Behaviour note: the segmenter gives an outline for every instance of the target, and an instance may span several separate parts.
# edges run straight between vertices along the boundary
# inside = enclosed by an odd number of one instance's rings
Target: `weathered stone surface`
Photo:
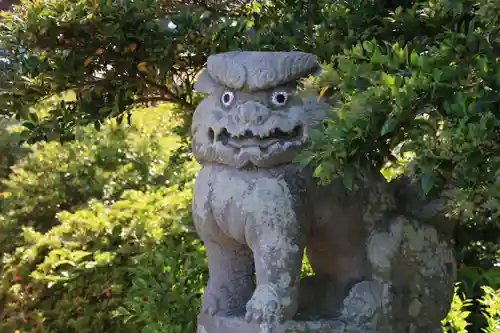
[[[241,90],[246,89],[251,92],[273,88],[280,85],[292,82],[299,78],[305,76],[318,69],[318,63],[316,57],[310,54],[301,52],[273,53],[267,52],[229,52],[208,57],[207,65],[208,75],[220,84],[233,89]]]
[[[193,120],[193,153],[202,166],[196,180],[193,202],[193,219],[197,230],[206,247],[210,277],[204,293],[199,323],[198,333],[359,332],[367,333],[440,332],[440,321],[446,314],[452,294],[456,270],[448,235],[436,230],[447,230],[442,219],[432,219],[440,213],[435,202],[429,203],[422,197],[409,192],[408,182],[389,184],[376,171],[368,181],[356,181],[354,190],[348,191],[338,179],[325,186],[317,185],[309,170],[299,168],[293,161],[298,152],[307,145],[311,129],[327,115],[328,106],[313,96],[305,96],[296,92],[296,80],[317,70],[317,64],[313,56],[302,53],[233,52],[209,57],[207,70],[200,76],[196,88],[209,94],[196,109]],[[300,280],[300,269],[305,248],[315,275]]]
[[[242,317],[230,317],[210,316],[205,314],[201,314],[198,319],[198,328],[197,333],[207,333],[211,332],[226,333],[266,333],[270,332],[277,333],[341,333],[345,332],[345,323],[339,320],[296,321],[291,320],[281,324],[265,324],[249,323]]]

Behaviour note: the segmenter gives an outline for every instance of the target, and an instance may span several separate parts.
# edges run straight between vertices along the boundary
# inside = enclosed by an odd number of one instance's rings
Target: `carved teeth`
[[[281,129],[277,127],[266,130],[257,131],[253,131],[247,128],[243,131],[241,130],[231,135],[227,128],[214,129],[210,128],[208,133],[208,137],[211,142],[215,141],[219,141],[224,145],[228,144],[228,143],[231,138],[236,139],[247,139],[258,138],[262,140],[282,140],[280,139],[291,140],[296,139],[302,136],[303,128],[299,125],[292,129],[288,130]],[[290,125],[285,127],[291,127]]]

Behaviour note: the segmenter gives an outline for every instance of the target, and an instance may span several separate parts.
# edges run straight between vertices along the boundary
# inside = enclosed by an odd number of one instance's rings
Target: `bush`
[[[138,124],[128,128],[111,124],[99,132],[88,128],[80,134],[79,139],[69,144],[50,143],[33,145],[33,152],[19,162],[5,185],[5,196],[0,220],[3,231],[2,247],[10,251],[3,254],[0,289],[0,332],[40,333],[45,332],[146,332],[150,331],[170,333],[193,331],[201,290],[205,284],[206,266],[203,249],[195,233],[190,227],[191,190],[197,164],[182,156],[178,138],[168,134],[167,128],[176,124],[166,120],[164,108],[137,113]]]
[[[22,145],[22,142],[24,138],[22,134],[16,129],[17,126],[13,125],[8,119],[0,117],[0,181],[5,180],[10,175],[12,166],[21,158],[26,154],[27,154],[29,149]],[[0,193],[2,192],[3,186],[0,182]]]
[[[163,241],[161,246],[157,246],[136,257],[135,262],[129,271],[133,283],[127,294],[123,307],[119,308],[118,312],[128,320],[132,321],[142,328],[142,332],[159,333],[196,333],[196,319],[200,306],[201,295],[205,286],[207,274],[206,257],[199,239],[193,234],[178,234]]]
[[[57,216],[61,224],[42,234],[28,227],[23,229],[24,245],[4,258],[0,297],[3,311],[0,317],[0,332],[11,332],[19,330],[26,333],[45,332],[140,332],[142,328],[155,322],[162,325],[160,332],[187,332],[193,328],[193,322],[198,306],[199,292],[204,284],[205,268],[204,255],[195,233],[189,229],[190,186],[181,192],[174,186],[150,193],[129,190],[124,193],[121,199],[108,206],[96,200],[89,202],[88,207],[72,213],[62,212]]]
[[[145,111],[139,112],[135,118],[139,122],[138,127],[119,126],[111,122],[106,128],[100,131],[88,127],[81,130],[76,141],[65,144],[54,142],[36,144],[32,146],[32,152],[13,167],[9,179],[3,182],[5,188],[0,203],[3,212],[0,216],[0,237],[9,237],[24,225],[33,226],[35,230],[48,230],[57,223],[56,214],[64,210],[72,211],[79,208],[92,198],[100,199],[107,203],[113,203],[126,190],[130,189],[144,191],[174,183],[182,187],[185,182],[191,180],[192,175],[185,172],[183,162],[186,158],[180,145],[180,138],[172,134],[171,129],[177,123],[169,122],[165,116],[166,108],[159,108],[154,111],[149,109],[147,115],[157,122],[141,121],[140,116],[145,117]],[[0,241],[0,248],[3,252],[11,250],[4,241]],[[14,241],[8,244],[15,245]]]
[[[443,321],[443,333],[464,333],[471,332],[468,330],[472,328],[472,332],[479,332],[478,328],[470,327],[469,317],[472,313],[470,310],[473,304],[472,300],[466,298],[466,296],[460,293],[460,290],[457,286],[450,311],[445,319]],[[488,286],[483,286],[481,295],[479,297],[479,302],[481,306],[480,311],[481,314],[486,323],[481,332],[486,333],[495,333],[500,331],[500,289],[496,290]]]

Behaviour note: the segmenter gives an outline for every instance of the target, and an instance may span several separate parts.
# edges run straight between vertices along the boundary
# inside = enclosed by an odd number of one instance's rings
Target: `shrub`
[[[486,333],[494,333],[500,331],[500,290],[495,290],[488,286],[483,286],[484,295],[480,301],[483,308],[483,314],[487,322],[487,324],[483,331]]]
[[[466,329],[469,324],[467,321],[467,319],[471,313],[468,309],[471,304],[471,300],[467,299],[464,295],[459,294],[459,289],[460,288],[456,287],[450,310],[446,318],[444,318],[442,322],[443,328],[443,333],[465,333],[468,331]]]
[[[192,327],[198,302],[198,293],[204,282],[205,265],[203,254],[195,233],[189,229],[190,186],[181,192],[176,185],[149,193],[127,190],[119,200],[109,206],[94,199],[87,206],[73,213],[63,212],[58,214],[59,224],[43,234],[25,226],[23,232],[24,244],[11,255],[6,256],[3,263],[4,275],[0,285],[0,298],[3,310],[0,316],[0,332],[11,332],[19,330],[26,333],[45,332],[126,332],[139,331],[152,320],[161,320],[164,326],[163,332],[187,332]]]
[[[88,127],[80,133],[76,141],[63,145],[54,142],[32,146],[32,152],[15,165],[9,179],[4,182],[5,189],[0,220],[2,231],[1,247],[9,251],[2,254],[0,290],[0,332],[42,333],[93,332],[146,332],[150,331],[170,333],[193,331],[200,295],[205,281],[206,265],[202,247],[195,233],[190,227],[191,190],[197,165],[184,155],[178,139],[167,130],[176,124],[167,118],[168,109],[160,108],[137,113],[132,127],[110,124],[99,132]]]
[[[196,319],[200,306],[201,295],[206,282],[207,274],[206,257],[200,242],[195,234],[178,234],[163,241],[161,246],[157,246],[147,249],[146,252],[134,258],[134,264],[128,271],[133,282],[122,307],[117,312],[127,320],[135,322],[141,328],[143,333],[196,333]]]
[[[174,182],[180,186],[191,179],[191,175],[185,173],[183,161],[187,158],[178,155],[180,138],[172,134],[171,129],[177,124],[166,118],[168,109],[162,108],[148,110],[147,117],[153,118],[156,122],[141,121],[145,111],[139,111],[135,118],[139,123],[130,127],[118,125],[111,123],[101,131],[88,127],[81,130],[77,140],[64,144],[53,141],[49,143],[38,143],[32,146],[32,152],[13,167],[13,171],[8,180],[4,181],[3,199],[0,203],[2,211],[0,222],[1,237],[9,237],[24,225],[33,226],[35,230],[48,230],[57,223],[56,214],[63,210],[73,211],[83,205],[91,198],[101,199],[108,204],[118,199],[125,190],[130,189],[145,191],[162,186],[169,185]],[[5,248],[6,243],[1,241],[0,249],[7,252],[13,248]],[[15,245],[14,241],[8,244]]]
[[[9,120],[5,118],[0,118],[0,181],[5,180],[10,175],[12,166],[15,165],[18,160],[28,153],[29,149],[22,145],[23,136]],[[0,192],[2,192],[3,185],[0,183]]]
[[[470,326],[470,316],[473,312],[469,311],[473,304],[472,300],[461,294],[458,287],[455,289],[455,293],[451,307],[451,309],[446,318],[442,320],[444,333],[456,333],[479,332],[478,328]],[[488,286],[483,286],[481,295],[478,298],[481,306],[479,310],[486,323],[481,332],[486,333],[495,333],[500,331],[500,289],[495,291],[494,289]]]

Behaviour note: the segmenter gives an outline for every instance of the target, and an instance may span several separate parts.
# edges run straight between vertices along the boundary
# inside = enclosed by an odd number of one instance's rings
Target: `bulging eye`
[[[221,97],[221,103],[225,106],[227,107],[231,105],[234,99],[234,93],[230,91],[227,91],[223,93]]]
[[[277,106],[283,106],[287,103],[288,97],[288,93],[283,91],[277,91],[279,92],[275,92],[272,94],[271,101],[272,103]]]

